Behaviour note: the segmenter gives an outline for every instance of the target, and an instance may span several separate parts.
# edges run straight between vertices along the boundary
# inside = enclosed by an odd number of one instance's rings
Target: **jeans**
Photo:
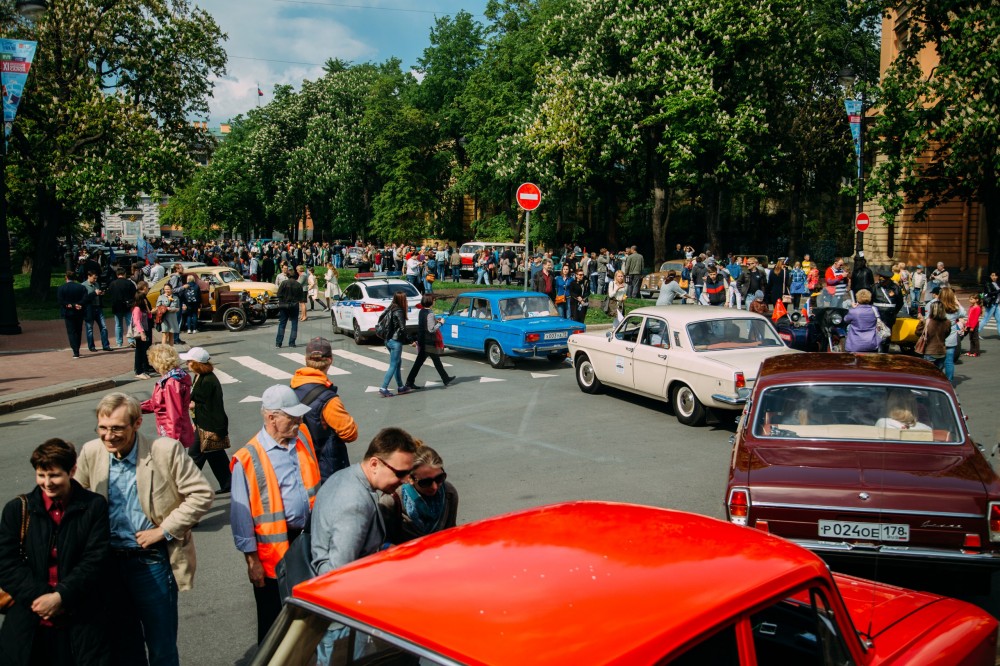
[[[445,263],[439,261],[437,268],[437,276],[439,280],[445,280],[447,271],[447,267]]]
[[[88,317],[85,321],[86,337],[89,349],[95,349],[94,331],[93,331],[95,323],[99,328],[102,348],[106,349],[110,348],[107,328],[103,311],[96,308],[90,312]]]
[[[703,286],[699,285],[695,285],[694,288],[695,304],[701,304],[701,297]]]
[[[954,377],[955,357],[959,347],[955,346],[956,347],[947,347],[943,363],[943,371],[946,377],[950,382],[954,383]]]
[[[452,266],[452,280],[457,283],[460,282],[460,266]]]
[[[998,327],[998,332],[1000,332],[1000,316],[998,316],[998,304],[994,304],[984,308],[983,318],[981,320],[978,327],[980,332],[984,330],[986,325],[992,316],[994,322]]]
[[[567,300],[561,303],[556,303],[556,308],[559,316],[565,319],[569,319],[569,310],[568,295]]]
[[[112,556],[114,578],[111,585],[111,598],[118,624],[111,645],[113,664],[124,666],[155,666],[178,665],[177,637],[178,629],[177,585],[172,573],[165,546],[154,546],[152,554],[132,557]]]
[[[113,313],[115,321],[115,329],[116,343],[118,347],[122,347],[123,343],[124,334],[130,324],[131,314],[129,311],[124,313]],[[132,342],[133,338],[128,338],[128,342]]]
[[[290,305],[283,305],[278,309],[279,321],[275,343],[278,347],[282,346],[283,342],[286,324],[291,320],[291,327],[289,339],[289,345],[294,347],[297,334],[297,326],[299,319],[299,308],[298,304],[292,304]]]
[[[423,281],[423,293],[433,293],[433,283],[429,281],[425,278]]]
[[[483,269],[477,269],[477,278],[475,284],[481,284],[490,285],[489,274],[487,270]]]
[[[590,290],[592,294],[596,294],[600,293],[598,285],[598,273],[592,272],[589,277],[590,285]]]
[[[935,365],[938,369],[943,371],[946,357],[937,357],[928,355],[924,355],[923,359]]]
[[[184,305],[185,308],[182,322],[181,329],[187,331],[197,331],[198,327],[198,307],[195,305]]]
[[[342,256],[339,252],[333,255],[333,261],[335,268],[342,268],[343,260]]]
[[[397,386],[401,388],[404,384],[401,371],[401,364],[403,344],[399,341],[394,339],[389,339],[384,343],[390,352],[390,358],[389,367],[384,376],[381,388],[387,390],[391,380],[395,377]]]

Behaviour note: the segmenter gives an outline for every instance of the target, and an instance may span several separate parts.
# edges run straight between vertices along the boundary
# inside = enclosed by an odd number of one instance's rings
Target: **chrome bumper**
[[[733,396],[718,394],[714,394],[710,397],[715,401],[734,406],[740,406],[745,404],[749,397],[751,392],[749,388],[738,389],[737,396]]]
[[[534,356],[545,355],[555,353],[568,353],[568,346],[565,344],[545,347],[538,346],[523,348],[513,348],[512,353],[525,356]]]
[[[1000,568],[1000,554],[957,550],[949,550],[921,547],[915,547],[886,544],[856,544],[844,542],[833,542],[805,539],[788,539],[791,541],[814,552],[829,554],[839,554],[863,557],[888,556],[895,558],[943,561]]]

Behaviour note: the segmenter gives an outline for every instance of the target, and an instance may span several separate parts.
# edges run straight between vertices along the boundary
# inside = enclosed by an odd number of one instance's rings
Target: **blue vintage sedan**
[[[585,324],[560,317],[548,297],[543,293],[496,290],[463,293],[456,298],[440,329],[445,346],[458,350],[484,352],[493,368],[505,367],[508,359],[544,356],[553,361],[560,361],[566,358],[568,351],[567,340],[571,334],[585,332]]]

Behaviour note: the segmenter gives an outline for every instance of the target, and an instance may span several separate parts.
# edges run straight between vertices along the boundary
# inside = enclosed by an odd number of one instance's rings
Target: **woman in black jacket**
[[[422,308],[419,313],[418,320],[418,329],[416,339],[418,354],[408,375],[405,386],[412,390],[423,388],[415,385],[416,377],[424,362],[430,352],[432,361],[445,387],[453,381],[456,377],[447,375],[435,345],[436,335],[442,321],[434,316],[433,309],[434,296],[426,293],[422,298],[421,303]]]
[[[0,665],[46,664],[73,665],[109,664],[110,652],[105,623],[107,612],[104,603],[110,532],[107,501],[103,497],[85,489],[72,478],[76,468],[76,452],[73,445],[59,439],[50,439],[35,449],[30,460],[36,472],[36,489],[8,502],[0,516],[0,587],[12,596],[14,601],[0,630]],[[25,507],[27,512],[27,528],[22,546],[21,535]]]
[[[192,420],[197,429],[194,444],[188,449],[188,453],[201,470],[207,461],[220,486],[218,493],[229,493],[231,484],[230,460],[224,449],[217,449],[205,452],[203,438],[214,435],[221,440],[228,440],[228,417],[226,413],[221,383],[215,374],[210,355],[204,348],[195,347],[179,357],[187,363],[194,378],[191,393]]]

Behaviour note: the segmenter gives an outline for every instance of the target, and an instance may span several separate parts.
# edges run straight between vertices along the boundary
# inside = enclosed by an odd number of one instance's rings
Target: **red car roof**
[[[766,359],[762,364],[755,387],[777,383],[806,382],[810,381],[876,384],[883,383],[896,384],[917,381],[921,387],[943,389],[952,394],[951,385],[942,373],[930,363],[920,358],[896,354],[814,353],[777,356]]]
[[[576,502],[532,509],[448,530],[387,550],[295,587],[294,597],[347,616],[461,662],[489,664],[651,663],[770,596],[814,579],[828,577],[827,567],[817,556],[784,540],[703,516],[650,507],[598,502]]]

